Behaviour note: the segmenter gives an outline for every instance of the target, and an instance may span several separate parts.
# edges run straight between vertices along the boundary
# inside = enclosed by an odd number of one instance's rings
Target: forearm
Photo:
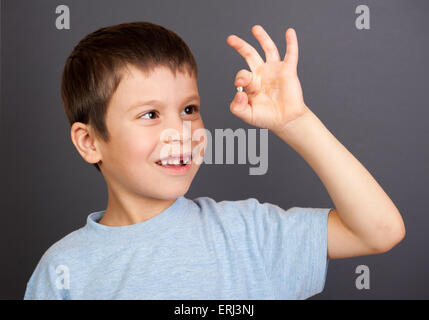
[[[311,110],[307,108],[308,112],[301,117],[289,123],[280,131],[275,133],[301,155],[304,160],[311,166],[324,185],[334,204],[342,223],[352,232],[369,246],[380,247],[387,243],[396,241],[405,231],[401,215],[393,202],[363,165],[338,141]]]

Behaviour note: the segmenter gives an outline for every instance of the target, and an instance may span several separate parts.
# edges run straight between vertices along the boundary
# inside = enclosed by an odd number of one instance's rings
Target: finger
[[[249,124],[251,124],[252,118],[252,109],[248,102],[248,98],[246,93],[244,92],[237,92],[233,100],[230,105],[230,110],[233,114]],[[239,102],[238,99],[240,96],[241,100]]]
[[[267,62],[276,61],[280,61],[280,56],[277,48],[275,44],[271,38],[268,34],[263,28],[263,27],[259,25],[256,25],[252,27],[252,31],[255,37],[259,42],[265,53],[266,61]]]
[[[254,47],[253,47],[245,41],[237,36],[233,35],[230,35],[227,39],[227,43],[232,47],[245,59],[253,73],[256,69],[258,69],[256,68],[264,63],[264,62]]]
[[[241,69],[236,75],[234,83],[235,86],[240,86],[244,88],[247,93],[252,93],[256,91],[257,91],[257,85],[255,81],[255,79],[253,79],[253,73],[245,69]]]
[[[299,52],[298,47],[298,43],[296,33],[294,29],[292,28],[288,28],[285,34],[286,42],[288,43],[286,44],[287,48],[284,60],[286,64],[295,69],[297,68],[298,60],[298,56]]]

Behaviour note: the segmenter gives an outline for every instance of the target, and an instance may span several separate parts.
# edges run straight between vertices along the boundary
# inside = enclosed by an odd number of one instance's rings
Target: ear
[[[101,161],[101,155],[100,151],[97,147],[97,145],[89,126],[85,124],[78,122],[74,122],[71,128],[71,138],[74,145],[79,153],[85,161],[92,164],[97,163]]]

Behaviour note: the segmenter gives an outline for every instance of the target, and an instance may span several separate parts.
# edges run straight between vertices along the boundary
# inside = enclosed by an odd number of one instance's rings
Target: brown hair
[[[161,26],[148,22],[130,22],[101,28],[85,36],[75,47],[66,61],[62,75],[61,96],[70,127],[75,121],[90,125],[94,130],[95,134],[104,141],[108,142],[110,138],[105,122],[105,116],[108,104],[123,77],[124,71],[128,64],[138,67],[144,74],[150,74],[157,66],[164,66],[170,69],[175,75],[177,71],[183,72],[187,71],[189,75],[197,77],[198,70],[196,62],[187,44],[174,32]],[[97,163],[93,165],[101,172]]]

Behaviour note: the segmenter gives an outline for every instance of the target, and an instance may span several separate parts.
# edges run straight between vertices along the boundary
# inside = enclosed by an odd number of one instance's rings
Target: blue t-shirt
[[[54,244],[44,253],[27,284],[24,299],[224,299],[305,299],[321,292],[324,287],[328,265],[327,254],[327,220],[330,209],[293,207],[287,210],[270,203],[260,203],[256,198],[234,201],[225,200],[218,202],[208,197],[200,197],[192,200],[180,195],[172,205],[151,219],[133,225],[114,227],[98,224],[105,211],[94,212],[89,215],[85,226],[69,234]]]

